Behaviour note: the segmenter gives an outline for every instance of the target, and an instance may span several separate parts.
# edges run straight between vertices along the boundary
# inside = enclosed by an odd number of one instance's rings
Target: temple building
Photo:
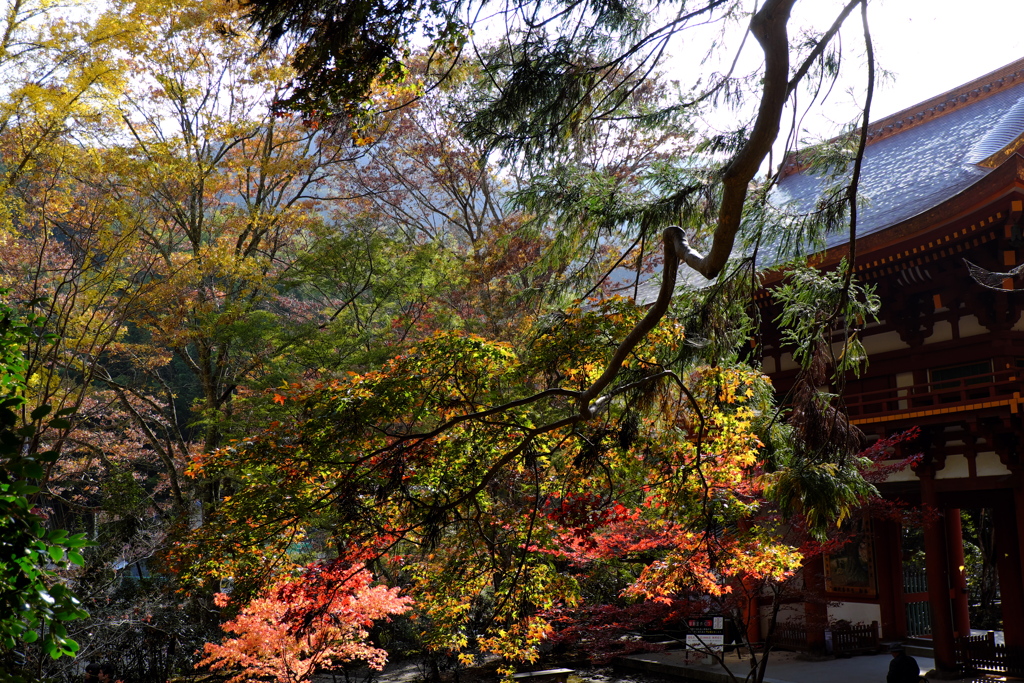
[[[917,467],[897,472],[878,486],[884,497],[939,512],[925,517],[921,529],[902,529],[897,521],[865,518],[843,556],[814,559],[805,570],[805,582],[826,598],[802,605],[807,624],[841,620],[879,624],[881,640],[901,641],[913,636],[930,636],[937,670],[953,671],[957,666],[956,639],[971,630],[960,510],[986,510],[993,523],[995,557],[1006,645],[1024,647],[1024,422],[1024,317],[1024,59],[870,125],[860,192],[867,200],[859,212],[855,272],[860,281],[875,286],[882,302],[880,321],[867,323],[860,332],[871,362],[864,374],[847,382],[843,394],[850,421],[873,439],[918,427],[921,435],[903,450],[924,454]],[[778,305],[763,297],[763,367],[782,391],[793,382],[797,367],[770,325]],[[792,205],[811,205],[823,190],[823,180],[793,162],[780,182],[776,196]],[[836,234],[813,262],[822,269],[836,266],[849,250],[848,237]],[[924,553],[924,569],[913,572],[912,557]],[[907,547],[916,538],[921,548]]]

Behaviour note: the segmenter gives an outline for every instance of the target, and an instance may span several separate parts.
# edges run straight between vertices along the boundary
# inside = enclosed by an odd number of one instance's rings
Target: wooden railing
[[[968,406],[996,401],[1007,403],[1020,398],[1024,368],[1012,368],[956,379],[950,379],[867,392],[844,394],[844,402],[851,419],[867,418],[958,406]]]
[[[837,655],[861,654],[878,651],[880,644],[878,622],[868,624],[835,626],[831,628],[832,638],[832,652]],[[808,633],[806,627],[801,624],[788,623],[777,625],[772,636],[771,646],[778,649],[805,652],[809,650]]]
[[[880,644],[877,621],[873,621],[871,624],[853,625],[833,629],[833,652],[837,655],[874,653],[878,651]]]
[[[1024,648],[994,643],[994,633],[990,631],[986,635],[961,637],[956,640],[956,650],[958,663],[964,674],[987,673],[1013,677],[1024,677]]]
[[[772,635],[770,646],[778,649],[803,652],[809,650],[807,631],[804,625],[800,624],[787,623],[776,625]]]

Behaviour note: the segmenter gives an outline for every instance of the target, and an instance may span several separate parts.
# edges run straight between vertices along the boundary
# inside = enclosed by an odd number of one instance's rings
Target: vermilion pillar
[[[900,527],[898,523],[886,520],[874,520],[876,575],[880,606],[881,622],[881,637],[885,640],[900,640],[906,637],[906,617],[903,599],[903,584]]]
[[[750,580],[745,580],[743,587],[744,595],[742,605],[742,615],[745,621],[747,631],[745,632],[749,643],[753,643],[760,642],[762,638],[761,632],[760,615],[759,594],[757,582]]]
[[[1022,586],[1022,567],[1017,526],[1013,504],[1003,504],[994,508],[996,556],[1002,606],[1004,635],[1006,644],[1010,646],[1024,646],[1024,623],[1021,619],[1021,615],[1024,611],[1024,586]]]
[[[927,515],[924,527],[927,583],[931,609],[933,646],[936,669],[941,673],[952,674],[957,670],[950,603],[949,560],[946,548],[946,539],[945,526],[942,516]],[[921,482],[922,504],[933,509],[939,509],[933,469],[923,467],[919,473]]]
[[[962,637],[970,635],[970,625],[967,582],[966,577],[962,527],[960,510],[956,508],[950,508],[945,511],[945,524],[947,535],[947,544],[949,559],[949,572],[951,589],[952,611],[954,629],[956,637]]]
[[[809,598],[804,604],[808,644],[811,652],[824,654],[825,650],[824,632],[828,625],[827,602],[825,594],[824,565],[824,559],[822,553],[806,560],[803,568],[805,589]]]
[[[1019,551],[1018,558],[1017,572],[1016,576],[1021,577],[1021,581],[1024,582],[1024,577],[1021,570],[1024,566],[1024,473],[1018,467],[1015,472],[1013,489],[1014,495],[1014,507],[1016,526],[1016,534],[1017,546]],[[1012,644],[1019,646],[1024,646],[1024,642],[1015,639]],[[1012,621],[1019,623],[1021,612],[1017,612],[1017,616]],[[1005,641],[1010,644],[1010,640]]]

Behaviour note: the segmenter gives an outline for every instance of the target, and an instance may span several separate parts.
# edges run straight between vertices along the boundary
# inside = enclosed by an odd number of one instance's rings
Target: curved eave
[[[1012,195],[1024,195],[1024,156],[1019,152],[1015,152],[996,168],[959,192],[929,209],[900,222],[857,238],[856,270],[861,271],[868,268],[873,255],[882,252],[906,250],[916,254],[933,248],[937,239],[956,231],[962,223],[987,207]],[[809,264],[824,269],[835,267],[850,252],[848,241],[811,256],[808,260]],[[785,271],[771,271],[764,276],[763,285],[770,285],[782,279]],[[909,255],[898,253],[888,258],[895,263]]]

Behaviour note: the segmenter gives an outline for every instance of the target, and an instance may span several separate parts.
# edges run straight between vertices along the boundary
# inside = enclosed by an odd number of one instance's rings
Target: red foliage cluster
[[[568,652],[585,656],[596,664],[606,664],[616,657],[641,652],[665,650],[665,643],[653,642],[645,637],[661,636],[660,640],[668,640],[671,634],[679,634],[683,629],[682,621],[689,617],[705,613],[709,607],[703,601],[677,600],[663,602],[647,600],[626,606],[610,605],[589,605],[575,609],[559,608],[544,613],[553,629],[550,641],[555,647],[564,649]]]
[[[208,643],[203,647],[207,656],[197,664],[215,670],[229,668],[242,670],[229,681],[237,683],[255,678],[275,680],[279,683],[297,683],[310,680],[323,666],[351,661],[364,661],[372,668],[381,670],[386,662],[387,652],[368,643],[369,629],[374,622],[409,610],[410,598],[398,596],[398,589],[372,585],[374,576],[361,564],[349,558],[327,563],[310,565],[298,581],[283,581],[244,607],[237,617],[223,625],[224,631],[235,635],[220,644]],[[227,606],[228,596],[218,593],[217,605]]]

